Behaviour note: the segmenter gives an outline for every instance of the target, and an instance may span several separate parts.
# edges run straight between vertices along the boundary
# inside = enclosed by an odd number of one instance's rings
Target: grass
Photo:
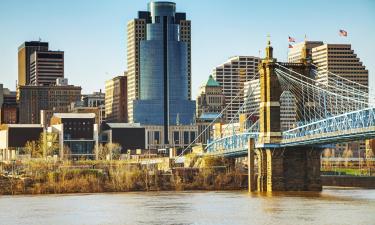
[[[239,171],[225,169],[229,162],[222,158],[205,158],[205,168],[198,169],[180,168],[167,172],[157,169],[157,167],[147,168],[139,164],[122,161],[79,161],[73,162],[67,161],[57,162],[42,160],[31,160],[20,163],[15,167],[16,173],[20,178],[0,177],[0,194],[44,194],[77,193],[115,192],[158,190],[211,190],[238,189],[245,186],[246,180]],[[8,165],[5,170],[10,171],[13,169]]]
[[[375,175],[375,169],[371,169],[365,168],[366,169],[352,168],[333,168],[331,169],[322,169],[323,172],[331,172],[340,173],[340,175],[345,175],[362,176],[368,176]]]

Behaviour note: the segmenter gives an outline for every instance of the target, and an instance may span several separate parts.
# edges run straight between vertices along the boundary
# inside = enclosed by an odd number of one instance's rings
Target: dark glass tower
[[[165,143],[168,144],[168,129],[169,125],[186,125],[194,123],[195,101],[189,100],[188,95],[189,84],[188,77],[188,48],[187,43],[180,40],[180,20],[186,18],[185,13],[176,13],[176,7],[175,3],[169,2],[152,2],[148,4],[148,12],[144,12],[140,13],[143,17],[147,17],[147,39],[140,42],[140,85],[139,100],[134,101],[134,121],[146,125],[164,125],[164,131]]]

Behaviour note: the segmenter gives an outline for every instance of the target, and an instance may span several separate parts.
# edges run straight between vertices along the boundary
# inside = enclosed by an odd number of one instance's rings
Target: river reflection
[[[79,225],[86,224],[120,225],[125,224],[226,224],[234,225],[239,224],[274,224],[278,225],[289,224],[325,224],[329,225],[358,224],[368,225],[375,224],[375,190],[351,189],[326,189],[321,193],[284,193],[262,194],[249,194],[245,192],[164,192],[142,193],[59,195],[29,196],[0,196],[0,224],[8,225],[17,224],[65,224]]]

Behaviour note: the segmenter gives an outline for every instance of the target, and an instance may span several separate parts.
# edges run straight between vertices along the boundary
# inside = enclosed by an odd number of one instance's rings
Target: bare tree
[[[42,157],[43,152],[42,149],[39,144],[38,141],[27,141],[25,145],[25,149],[27,154],[31,154],[29,155],[33,158],[37,158]]]

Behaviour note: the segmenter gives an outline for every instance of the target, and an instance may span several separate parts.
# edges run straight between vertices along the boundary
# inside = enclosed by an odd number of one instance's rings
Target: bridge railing
[[[346,138],[347,135],[366,135],[366,132],[370,132],[375,125],[375,108],[367,108],[331,117],[294,128],[290,130],[286,131],[282,133],[283,139],[283,143],[298,142],[311,140],[322,141],[322,139]]]
[[[233,135],[217,139],[206,146],[206,154],[213,155],[218,155],[216,154],[222,155],[231,154],[237,152],[241,152],[248,147],[248,142],[249,138],[253,138],[256,140],[258,136],[258,132],[248,132],[244,133],[234,134]]]

